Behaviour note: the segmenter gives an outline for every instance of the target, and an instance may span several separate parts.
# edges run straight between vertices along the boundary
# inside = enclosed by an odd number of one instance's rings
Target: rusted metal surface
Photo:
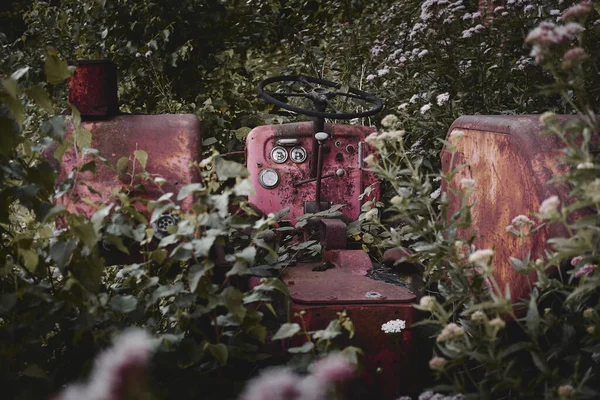
[[[322,271],[312,271],[322,263],[312,263],[300,264],[292,268],[288,268],[282,278],[289,288],[291,300],[299,304],[392,304],[409,303],[416,300],[416,296],[407,288],[372,279],[366,276],[367,271],[373,267],[368,254],[361,250],[332,250],[323,252],[323,261],[332,263],[335,267]]]
[[[463,164],[468,165],[460,171],[450,184],[452,188],[459,189],[461,180],[465,178],[476,180],[475,189],[468,199],[472,205],[472,229],[477,231],[476,247],[480,249],[495,248],[493,275],[502,290],[509,284],[513,299],[527,297],[536,279],[536,275],[533,271],[527,276],[517,274],[511,265],[510,256],[522,258],[530,252],[533,260],[543,256],[548,238],[567,235],[565,229],[561,224],[555,223],[546,226],[525,240],[523,249],[520,240],[509,235],[505,230],[514,217],[523,214],[538,223],[542,222],[533,216],[539,209],[541,202],[554,194],[564,202],[568,197],[569,187],[548,184],[551,178],[566,171],[558,163],[561,144],[553,135],[541,135],[542,128],[537,115],[519,116],[464,116],[456,120],[449,130],[448,135],[457,130],[463,131],[465,135],[458,143],[453,165],[449,165],[452,157],[446,148],[442,152],[442,170],[446,172]],[[460,199],[448,192],[449,216],[460,207]],[[459,236],[466,238],[470,236],[470,232],[462,231]]]
[[[91,116],[102,117],[118,114],[117,82],[117,69],[115,64],[107,60],[81,60],[75,62],[76,68],[74,73],[69,82],[69,102],[75,106],[82,116]]]
[[[338,313],[345,311],[354,323],[355,333],[353,339],[340,343],[341,346],[350,345],[360,347],[364,352],[362,378],[365,392],[350,394],[349,398],[358,399],[379,399],[392,400],[397,398],[401,395],[417,395],[422,388],[424,373],[423,366],[429,358],[429,354],[419,354],[414,333],[410,326],[417,318],[416,310],[409,304],[357,304],[345,305],[332,303],[325,305],[308,305],[298,303],[292,300],[289,307],[291,316],[304,312],[303,321],[307,330],[312,331],[325,328],[329,325],[330,321],[338,318]],[[407,329],[397,336],[385,333],[381,329],[382,324],[395,319],[405,320]],[[294,317],[291,322],[301,323],[299,317]],[[301,339],[292,345],[301,345]]]
[[[320,219],[320,235],[322,248],[327,250],[330,249],[345,249],[347,242],[347,225],[342,221],[338,219]]]
[[[302,122],[289,124],[257,127],[251,131],[246,140],[247,154],[247,165],[256,194],[249,197],[249,201],[265,213],[276,212],[286,207],[290,207],[290,219],[304,215],[304,202],[315,202],[315,181],[294,187],[295,182],[311,179],[311,165],[314,136],[314,126],[312,122]],[[332,137],[326,141],[327,148],[323,155],[323,176],[331,175],[322,181],[321,201],[327,201],[333,204],[344,204],[341,210],[346,221],[355,220],[360,213],[360,205],[369,199],[379,198],[379,184],[373,174],[360,168],[357,149],[359,143],[373,131],[370,127],[335,124],[325,124],[325,131]],[[277,163],[271,159],[271,151],[279,139],[297,139],[297,145],[305,148],[308,154],[304,162],[296,163],[289,157],[284,163]],[[266,168],[275,169],[280,177],[280,184],[272,189],[265,188],[259,184],[259,173]],[[359,197],[367,186],[373,185],[372,193],[361,201]],[[289,154],[291,147],[284,147]],[[366,157],[368,152],[361,156]]]
[[[92,132],[92,148],[99,150],[100,154],[115,166],[120,157],[132,157],[134,150],[143,150],[148,153],[146,171],[158,175],[166,179],[161,189],[165,192],[178,193],[179,189],[187,184],[200,181],[200,176],[190,163],[201,158],[201,130],[199,118],[193,114],[175,115],[122,115],[105,120],[83,121],[81,127]],[[78,173],[76,186],[58,201],[71,212],[92,215],[95,209],[81,200],[85,198],[95,204],[105,202],[115,190],[126,186],[131,183],[131,176],[125,175],[118,178],[113,170],[97,160],[95,174],[89,171]],[[82,160],[82,154],[71,147],[65,154],[59,172],[59,181],[67,178],[73,169],[91,160],[89,155]],[[149,182],[145,184],[145,192],[131,193],[150,199],[156,199],[163,194],[156,186]],[[187,198],[182,204],[182,209],[190,209],[192,198]],[[134,169],[131,160],[126,164],[129,172]],[[136,163],[136,173],[141,172],[140,165]]]

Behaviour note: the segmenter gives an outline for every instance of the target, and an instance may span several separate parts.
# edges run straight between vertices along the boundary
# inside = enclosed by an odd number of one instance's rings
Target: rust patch
[[[321,244],[324,249],[345,249],[347,242],[347,226],[343,221],[336,219],[320,219],[320,232]]]
[[[291,301],[289,306],[290,316],[297,315],[290,321],[299,323],[309,331],[326,329],[330,322],[338,318],[338,313],[345,312],[354,321],[355,335],[351,340],[343,338],[338,344],[341,348],[347,345],[358,346],[364,353],[361,362],[363,367],[361,376],[362,382],[366,387],[365,394],[353,393],[348,398],[361,399],[387,400],[397,398],[401,395],[417,395],[421,392],[424,378],[428,373],[426,363],[428,358],[419,353],[415,332],[410,327],[413,322],[417,320],[417,311],[409,304],[360,304],[344,305],[332,303],[325,305],[305,305]],[[406,320],[406,329],[398,336],[385,333],[381,329],[382,324],[395,319]],[[297,346],[301,345],[304,339],[295,337],[290,345]],[[301,312],[303,316],[302,322],[298,316]]]
[[[195,115],[122,115],[103,121],[83,121],[82,126],[92,132],[92,147],[99,150],[100,154],[115,166],[120,157],[130,157],[136,149],[148,152],[148,159],[146,169],[150,174],[164,177],[166,181],[162,188],[165,193],[170,192],[177,194],[180,188],[187,184],[200,181],[200,176],[190,163],[201,158],[201,136],[200,122]],[[123,176],[119,179],[111,168],[96,159],[96,175],[88,172],[78,175],[76,187],[58,201],[70,211],[92,216],[94,208],[80,200],[85,198],[96,204],[104,202],[112,195],[113,191],[121,188],[130,183],[131,177]],[[91,160],[89,155],[82,161],[81,152],[76,153],[71,147],[65,154],[59,172],[59,180],[66,179],[73,168],[78,167]],[[146,191],[132,194],[155,200],[162,195],[161,190],[148,182],[145,186]],[[186,198],[181,205],[184,210],[191,208],[192,198]],[[127,165],[129,172],[134,169],[130,160]],[[138,163],[135,172],[141,172]]]
[[[539,223],[533,216],[538,210],[542,201],[552,195],[556,195],[564,202],[568,197],[568,188],[549,185],[548,180],[565,169],[557,164],[556,157],[562,143],[551,136],[540,134],[539,116],[467,116],[458,118],[448,132],[460,129],[466,133],[458,144],[454,167],[467,162],[469,167],[461,170],[449,185],[457,190],[463,177],[476,180],[475,190],[468,198],[472,205],[472,230],[460,232],[461,237],[468,238],[473,230],[477,230],[476,248],[495,248],[493,275],[502,290],[506,285],[510,286],[512,296],[516,299],[528,296],[536,277],[535,272],[527,276],[517,274],[511,265],[510,256],[522,259],[530,252],[533,260],[543,256],[548,238],[567,235],[564,227],[554,224],[544,227],[532,236],[526,239],[522,248],[520,240],[506,234],[505,229],[517,215],[523,214]],[[448,192],[450,216],[460,207],[460,199]],[[445,148],[441,155],[444,173],[450,170],[450,155]]]
[[[117,81],[117,69],[115,64],[107,60],[81,60],[75,62],[76,68],[74,73],[69,82],[69,102],[75,106],[82,116],[106,116],[118,114]]]
[[[274,126],[261,126],[252,130],[246,140],[247,164],[256,194],[249,197],[249,201],[265,213],[276,212],[286,207],[290,208],[290,219],[294,220],[297,217],[304,214],[304,202],[315,202],[315,181],[294,187],[293,183],[310,179],[310,162],[314,131],[312,121]],[[341,210],[346,221],[355,220],[360,213],[360,207],[366,200],[379,198],[379,184],[373,174],[358,168],[358,152],[344,152],[342,161],[336,160],[336,154],[350,144],[357,148],[359,142],[371,133],[372,129],[362,126],[326,124],[325,130],[332,136],[326,144],[331,150],[324,154],[323,167],[323,175],[332,175],[332,177],[323,179],[321,188],[322,192],[321,200],[344,205]],[[307,150],[308,156],[305,162],[298,164],[290,160],[280,164],[271,160],[270,153],[278,138],[297,138],[300,145]],[[260,172],[266,168],[275,169],[280,177],[280,184],[271,190],[261,186],[258,179]],[[374,187],[372,193],[361,201],[358,196],[372,183]],[[339,169],[345,173],[340,177],[335,174]],[[341,143],[339,148],[334,145],[337,140]]]

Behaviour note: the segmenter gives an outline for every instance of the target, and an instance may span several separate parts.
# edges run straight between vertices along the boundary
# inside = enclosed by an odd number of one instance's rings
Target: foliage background
[[[413,0],[376,2],[356,0],[322,2],[311,0],[200,1],[160,2],[141,0],[62,0],[34,1],[14,0],[0,4],[0,76],[3,80],[2,115],[0,223],[2,271],[0,275],[2,355],[2,384],[23,398],[50,393],[88,369],[92,356],[114,331],[132,324],[146,323],[179,344],[163,354],[165,366],[177,365],[179,374],[164,374],[165,388],[178,387],[182,397],[191,396],[199,388],[182,386],[200,374],[205,377],[197,386],[212,384],[233,394],[239,387],[231,386],[222,354],[230,354],[240,333],[254,336],[242,345],[255,346],[264,337],[261,316],[243,301],[250,296],[260,300],[265,293],[239,292],[224,294],[223,278],[209,272],[204,293],[190,286],[204,269],[182,269],[178,258],[150,252],[143,268],[131,263],[125,276],[106,266],[98,244],[103,239],[144,241],[149,221],[136,215],[126,197],[118,197],[119,209],[101,210],[96,224],[77,216],[69,216],[69,230],[57,233],[48,222],[55,177],[39,155],[51,140],[61,140],[65,127],[51,117],[67,109],[62,59],[109,58],[120,67],[119,94],[122,112],[197,113],[205,127],[205,143],[223,151],[242,149],[246,129],[262,124],[289,121],[291,116],[273,111],[256,93],[257,82],[271,75],[303,73],[341,82],[377,94],[385,101],[388,113],[396,113],[403,129],[406,157],[426,174],[438,171],[440,142],[452,121],[462,114],[537,113],[549,110],[570,114],[576,101],[598,104],[600,93],[598,62],[600,44],[598,14],[588,17],[584,44],[590,57],[582,66],[586,97],[534,62],[523,37],[542,20],[556,21],[560,11],[573,3],[568,1],[514,0],[482,9],[476,1]],[[256,222],[254,217],[247,221],[218,220],[219,237],[242,236],[233,253],[244,263],[255,263],[255,254],[268,260],[269,250],[257,250],[256,231],[242,231]],[[205,323],[237,313],[237,321],[223,320],[223,330],[233,332],[226,340],[211,336],[200,339],[192,335],[207,329],[189,326],[188,314],[213,301]],[[203,212],[220,215],[212,196],[223,196],[235,203],[235,178],[228,186],[221,182],[201,199],[191,221]],[[174,243],[184,244],[205,236],[205,229],[195,224],[191,233],[173,234]],[[437,184],[426,181],[417,200],[430,198]],[[417,224],[421,234],[431,240],[439,233]],[[469,386],[458,381],[452,390],[467,391]],[[443,251],[426,254],[421,261],[442,256]],[[261,291],[272,292],[277,284],[273,280]],[[256,347],[247,347],[237,354],[256,353]],[[391,184],[387,195],[390,199],[399,189]],[[380,116],[360,123],[378,125]],[[594,296],[592,286],[582,302]],[[21,71],[19,78],[10,79],[14,71]],[[578,303],[573,312],[580,313],[582,305]],[[83,265],[94,267],[81,274]],[[551,381],[550,372],[540,383]],[[147,179],[143,173],[135,179]]]

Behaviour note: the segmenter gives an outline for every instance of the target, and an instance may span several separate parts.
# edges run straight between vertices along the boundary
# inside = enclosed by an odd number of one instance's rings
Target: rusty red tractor
[[[301,313],[307,330],[323,329],[344,310],[354,322],[356,333],[352,343],[365,351],[363,378],[369,388],[370,398],[394,399],[400,394],[418,393],[422,385],[421,367],[431,354],[418,354],[415,332],[409,327],[419,316],[412,306],[422,295],[399,282],[394,284],[370,278],[369,273],[374,267],[370,255],[347,240],[347,224],[358,219],[364,202],[379,200],[380,184],[363,162],[371,150],[364,140],[373,130],[365,126],[325,123],[326,119],[346,120],[371,116],[382,110],[382,103],[376,96],[326,80],[303,76],[281,76],[267,79],[259,84],[260,94],[276,107],[312,117],[314,121],[256,127],[246,138],[246,163],[255,192],[248,200],[266,215],[289,207],[290,229],[305,238],[317,236],[322,248],[320,260],[300,261],[280,276],[289,289],[288,316],[291,321]],[[515,215],[535,212],[542,200],[552,194],[566,199],[566,190],[549,188],[546,183],[549,177],[558,172],[553,156],[560,144],[549,137],[536,134],[542,129],[535,116],[464,117],[457,120],[448,132],[460,129],[466,131],[454,161],[468,164],[451,184],[457,186],[461,177],[475,178],[479,183],[471,196],[478,201],[473,209],[474,225],[479,232],[478,248],[496,246],[496,279],[513,288],[513,298],[528,296],[527,277],[515,275],[505,260],[518,243],[505,235],[504,228]],[[70,101],[77,106],[82,116],[81,126],[92,133],[92,146],[114,164],[141,148],[151,154],[146,168],[166,178],[164,191],[177,192],[179,187],[201,180],[189,162],[201,159],[201,125],[196,115],[118,115],[116,92],[116,66],[105,61],[79,62],[70,86]],[[90,214],[93,210],[80,200],[85,198],[96,203],[107,199],[122,183],[108,167],[99,164],[95,175],[88,171],[81,174],[82,183],[60,200],[69,211]],[[550,225],[530,245],[533,258],[542,254],[546,238],[563,234]],[[382,324],[395,319],[405,320],[407,327],[399,341],[381,330]],[[77,155],[67,151],[60,172],[63,178],[78,164]],[[166,232],[168,225],[177,223],[173,216],[165,215],[156,222],[155,230]],[[296,227],[295,218],[307,214],[319,214],[302,227]],[[445,172],[452,168],[447,152],[442,152],[442,165]],[[342,111],[349,105],[335,101],[340,98],[350,101],[358,112]],[[323,215],[334,205],[342,205],[336,217]],[[449,207],[455,209],[460,204],[450,196]],[[143,195],[152,198],[160,195],[150,192]],[[303,101],[307,106],[296,105]]]
[[[322,247],[321,259],[313,262],[298,262],[281,276],[290,291],[288,314],[290,318],[302,312],[307,330],[323,329],[344,310],[355,323],[355,335],[352,344],[365,350],[364,377],[372,397],[390,399],[401,393],[417,393],[420,388],[416,364],[418,360],[411,324],[418,316],[412,305],[420,296],[404,286],[371,279],[366,273],[374,267],[370,257],[363,249],[350,246],[347,241],[347,223],[357,220],[365,201],[380,199],[379,181],[365,167],[363,160],[371,150],[364,140],[373,130],[364,126],[325,123],[325,119],[351,119],[371,116],[382,110],[382,102],[373,95],[325,80],[302,76],[273,77],[262,82],[259,89],[264,98],[278,107],[313,117],[314,121],[257,127],[246,138],[246,161],[256,193],[248,198],[254,206],[266,214],[289,208],[289,221],[300,236],[317,235]],[[93,133],[91,146],[115,165],[139,149],[148,152],[147,170],[166,178],[163,191],[176,193],[181,186],[201,180],[189,162],[201,159],[201,125],[196,115],[123,115],[118,112],[116,90],[116,65],[105,61],[76,62],[77,69],[70,83],[70,102],[77,107],[82,116],[80,127]],[[113,191],[126,183],[105,165],[98,165],[95,174],[85,170],[72,147],[65,153],[59,176],[64,179],[74,167],[80,167],[80,184],[59,200],[69,211],[91,215],[95,209],[81,200],[99,203],[108,199]],[[295,218],[307,213],[314,214],[328,210],[333,205],[342,205],[336,218],[312,218],[306,227],[295,229]],[[407,327],[399,343],[380,329],[383,323],[395,319],[405,320]],[[337,109],[336,97],[346,99],[366,111],[346,112]],[[169,225],[177,222],[172,215],[164,215],[155,224],[155,231],[165,233]],[[310,104],[304,108],[281,101],[282,97],[305,100]],[[152,199],[159,197],[159,191],[135,194]],[[269,90],[273,85],[285,85],[289,91]],[[331,267],[322,270],[315,268],[325,262]],[[185,211],[191,204],[181,204]],[[369,195],[360,196],[368,188]],[[129,168],[134,168],[128,158]]]
[[[373,130],[364,126],[335,124],[326,124],[325,119],[350,119],[367,117],[380,111],[383,105],[378,98],[365,92],[329,81],[305,76],[283,76],[270,78],[260,83],[259,91],[266,100],[278,107],[315,118],[312,122],[307,122],[257,127],[250,132],[246,140],[247,165],[256,193],[248,199],[264,213],[276,212],[288,206],[291,220],[304,214],[319,212],[337,204],[341,205],[341,216],[334,218],[313,218],[309,224],[317,233],[322,247],[321,260],[314,262],[303,262],[285,270],[281,277],[290,290],[288,313],[290,320],[301,314],[308,330],[322,329],[344,309],[355,324],[356,331],[354,343],[365,351],[363,378],[369,387],[371,398],[393,398],[400,393],[416,393],[419,388],[416,348],[412,329],[405,329],[398,344],[395,338],[381,330],[382,324],[395,319],[405,320],[408,327],[418,317],[412,305],[421,296],[405,286],[372,279],[367,273],[374,268],[370,255],[360,248],[352,248],[347,242],[347,223],[356,220],[361,212],[361,205],[368,200],[378,200],[380,195],[379,183],[373,174],[367,170],[363,160],[371,150],[364,140]],[[366,109],[360,112],[347,112],[337,109],[334,99],[340,97],[346,98]],[[302,98],[312,107],[304,108],[284,102],[281,98]],[[279,87],[274,93],[266,87],[282,84],[286,87]],[[318,268],[324,262],[329,263],[330,268]],[[369,196],[360,196],[369,187]]]

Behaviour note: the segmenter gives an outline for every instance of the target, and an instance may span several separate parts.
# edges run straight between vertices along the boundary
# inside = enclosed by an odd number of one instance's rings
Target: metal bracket
[[[338,219],[326,219],[322,218],[320,221],[320,236],[321,240],[320,243],[323,249],[329,250],[332,249],[345,249],[347,244],[347,227],[345,223]]]

